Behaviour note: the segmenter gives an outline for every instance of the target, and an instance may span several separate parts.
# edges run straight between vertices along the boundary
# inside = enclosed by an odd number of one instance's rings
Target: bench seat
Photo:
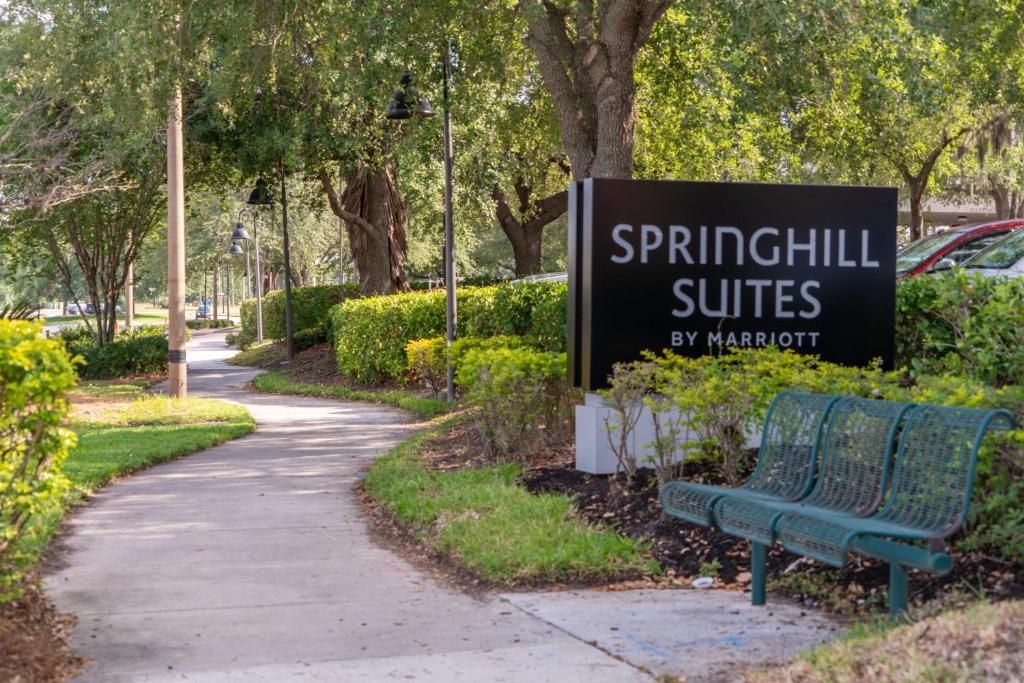
[[[713,509],[717,500],[728,493],[731,497],[757,501],[768,500],[795,501],[806,495],[812,485],[823,428],[829,412],[838,397],[819,394],[786,391],[779,394],[773,401],[766,416],[755,471],[747,482],[739,487],[724,487],[673,480],[662,487],[658,496],[664,511],[668,514],[708,527],[714,522]]]
[[[860,516],[871,514],[878,508],[885,490],[897,431],[912,404],[846,396],[832,406],[821,448],[821,462],[814,486],[809,494],[799,502],[755,500],[724,493],[715,504],[714,517],[717,524],[723,531],[765,545],[774,544],[776,522],[784,513],[809,506]]]

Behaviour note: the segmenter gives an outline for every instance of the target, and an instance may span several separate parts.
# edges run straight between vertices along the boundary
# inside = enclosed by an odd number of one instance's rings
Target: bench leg
[[[751,542],[751,594],[752,604],[756,606],[762,606],[766,604],[766,576],[767,546],[757,542]]]
[[[906,568],[901,565],[897,562],[890,562],[889,595],[889,609],[890,617],[894,619],[900,617],[907,611],[908,601],[908,576]]]

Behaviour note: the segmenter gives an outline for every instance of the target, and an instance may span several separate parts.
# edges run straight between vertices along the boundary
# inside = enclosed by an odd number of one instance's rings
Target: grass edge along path
[[[434,399],[420,396],[397,389],[357,389],[337,384],[314,384],[295,381],[282,371],[269,371],[256,376],[251,383],[258,392],[348,400],[367,401],[401,408],[409,411],[424,419],[432,419],[449,411],[449,405],[442,399]]]
[[[951,609],[914,623],[899,625],[884,619],[861,622],[840,639],[802,654],[787,665],[749,671],[745,680],[763,683],[858,683],[862,681],[929,681],[1014,680],[1024,668],[1024,650],[1020,645],[1024,627],[1024,600],[993,603],[981,601]]]
[[[71,481],[71,487],[56,506],[33,521],[33,529],[26,537],[26,549],[37,562],[60,529],[63,518],[78,503],[114,479],[151,466],[204,450],[251,433],[255,428],[255,421],[243,406],[210,399],[192,398],[182,400],[163,397],[148,397],[136,401],[114,404],[117,408],[102,416],[70,421],[69,428],[77,434],[77,443],[63,464],[62,473]]]
[[[490,584],[506,585],[563,582],[581,583],[623,580],[659,573],[660,565],[651,557],[649,544],[588,523],[576,516],[571,498],[558,494],[532,494],[519,484],[520,467],[509,463],[441,472],[429,469],[420,453],[429,439],[455,426],[466,417],[454,414],[436,421],[432,427],[412,436],[375,461],[364,479],[364,490],[386,509],[422,543]]]

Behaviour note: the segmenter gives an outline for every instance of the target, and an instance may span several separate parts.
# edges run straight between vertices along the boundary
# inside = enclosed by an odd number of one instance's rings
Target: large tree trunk
[[[655,24],[668,8],[671,0],[577,0],[574,9],[563,8],[548,0],[518,0],[527,22],[528,30],[525,42],[536,58],[545,86],[552,98],[559,121],[561,137],[570,159],[574,178],[597,177],[630,178],[633,168],[634,114],[635,81],[634,74],[636,56],[647,40]]]
[[[392,168],[388,166],[373,170],[361,163],[348,175],[344,193],[339,197],[325,168],[320,170],[319,177],[334,214],[345,221],[348,227],[348,241],[360,280],[362,291],[368,295],[410,290],[404,267],[407,249],[405,230],[405,213],[400,201]]]
[[[996,214],[997,219],[1004,220],[1014,217],[1017,209],[1016,193],[1013,193],[1006,187],[995,186],[989,191],[994,201]]]
[[[923,212],[924,190],[926,183],[917,178],[908,179],[910,218],[910,240],[914,241],[923,237],[924,221]]]
[[[515,262],[516,277],[523,277],[541,272],[543,230],[547,225],[561,216],[567,209],[567,191],[562,191],[536,202],[530,202],[531,188],[525,184],[523,179],[519,178],[516,183],[516,191],[519,198],[519,219],[513,212],[500,188],[495,186],[492,191],[492,198],[495,202],[497,221],[512,245]]]

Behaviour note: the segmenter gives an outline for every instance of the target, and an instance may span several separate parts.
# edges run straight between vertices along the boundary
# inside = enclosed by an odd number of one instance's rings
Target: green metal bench
[[[945,551],[944,539],[957,531],[966,520],[974,483],[978,452],[989,427],[1013,428],[1017,423],[1009,411],[918,405],[911,411],[900,435],[891,487],[881,510],[866,518],[805,505],[780,515],[775,522],[775,533],[786,549],[838,567],[843,566],[850,550],[890,562],[890,614],[895,616],[907,611],[907,567],[913,567],[939,574],[948,573],[953,562]]]
[[[752,601],[756,606],[765,604],[766,563],[768,547],[775,542],[775,523],[785,512],[809,506],[859,516],[869,515],[877,510],[884,494],[897,431],[911,404],[852,397],[839,399],[831,408],[821,448],[821,465],[813,488],[809,494],[799,502],[759,499],[725,493],[714,504],[714,517],[718,526],[727,533],[749,540],[751,544]]]
[[[818,450],[827,416],[838,397],[811,393],[783,392],[775,397],[766,415],[755,471],[747,482],[740,488],[714,486],[673,480],[661,488],[659,498],[665,513],[708,527],[713,523],[713,506],[719,498],[726,494],[754,499],[773,499],[781,501],[795,501],[805,496],[813,484]]]

